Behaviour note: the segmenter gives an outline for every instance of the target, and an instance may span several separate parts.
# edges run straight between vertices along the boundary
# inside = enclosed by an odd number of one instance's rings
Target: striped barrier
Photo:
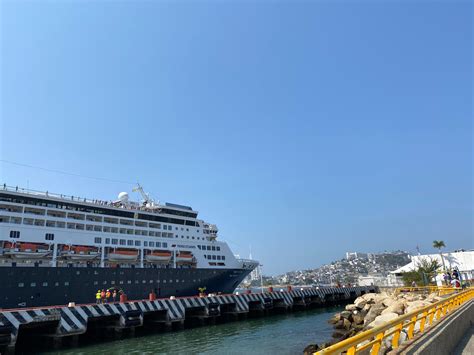
[[[93,319],[113,319],[114,327],[118,329],[142,326],[146,318],[159,311],[165,316],[159,321],[167,323],[185,321],[186,313],[199,308],[204,309],[204,316],[216,316],[226,313],[247,313],[250,309],[250,305],[255,304],[260,305],[262,309],[278,306],[290,309],[295,303],[295,299],[307,305],[311,303],[323,304],[340,300],[342,301],[354,299],[364,293],[377,292],[377,287],[371,286],[369,287],[351,287],[339,288],[333,287],[309,288],[287,291],[222,295],[203,297],[186,297],[169,299],[145,300],[117,303],[77,305],[72,307],[52,307],[25,309],[0,310],[0,330],[11,334],[8,340],[1,345],[14,346],[22,326],[33,323],[57,322],[56,333],[50,335],[60,337],[82,334],[87,331],[88,322]],[[227,308],[227,312],[221,312],[222,308]]]

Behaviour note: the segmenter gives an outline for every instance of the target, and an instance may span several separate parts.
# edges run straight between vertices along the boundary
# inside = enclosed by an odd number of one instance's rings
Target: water
[[[333,331],[332,326],[326,322],[334,313],[340,311],[342,307],[330,307],[310,310],[238,321],[171,332],[160,333],[115,341],[110,341],[92,345],[58,351],[43,353],[49,355],[55,354],[66,355],[85,355],[96,354],[113,355],[150,354],[156,353],[165,354],[263,354],[271,353],[280,354],[302,354],[304,348],[311,343],[319,343],[329,340]]]

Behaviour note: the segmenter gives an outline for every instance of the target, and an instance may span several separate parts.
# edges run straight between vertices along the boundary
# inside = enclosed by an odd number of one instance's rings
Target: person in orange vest
[[[102,303],[106,303],[105,302],[106,293],[104,289],[102,289],[101,294],[101,299]]]
[[[111,295],[111,294],[110,290],[107,290],[106,295],[106,303],[109,302]]]

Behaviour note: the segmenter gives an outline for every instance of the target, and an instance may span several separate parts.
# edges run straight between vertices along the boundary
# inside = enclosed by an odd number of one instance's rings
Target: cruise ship
[[[219,240],[217,227],[198,218],[198,212],[187,206],[177,204],[156,202],[138,185],[133,190],[141,195],[142,202],[131,201],[127,192],[121,192],[116,200],[106,201],[43,192],[4,185],[0,189],[0,278],[2,285],[0,295],[0,308],[13,308],[86,303],[93,303],[98,290],[114,289],[127,295],[128,299],[145,299],[153,291],[158,298],[196,295],[201,292],[212,293],[232,293],[244,278],[258,265],[257,261],[238,258],[232,252],[227,244]]]

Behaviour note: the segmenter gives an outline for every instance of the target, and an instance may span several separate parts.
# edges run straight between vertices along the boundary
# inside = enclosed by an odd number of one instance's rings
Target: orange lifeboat
[[[155,250],[157,251],[152,251],[149,253],[145,255],[146,262],[147,261],[152,263],[163,262],[169,262],[171,259],[172,255],[171,251],[161,250]]]
[[[190,252],[186,252],[180,251],[176,256],[176,262],[185,263],[192,263],[194,262],[194,258],[192,253]]]
[[[73,260],[91,260],[96,258],[100,256],[99,249],[98,247],[94,247],[77,245],[63,245],[61,253],[60,252],[61,257],[67,258]]]
[[[108,257],[109,260],[115,262],[119,262],[136,261],[138,257],[138,250],[133,249],[117,248],[109,252]]]
[[[47,256],[51,253],[50,247],[48,244],[36,243],[16,242],[18,243],[10,243],[10,247],[4,249],[4,254],[13,257],[11,258],[28,259],[38,259],[43,258]]]

